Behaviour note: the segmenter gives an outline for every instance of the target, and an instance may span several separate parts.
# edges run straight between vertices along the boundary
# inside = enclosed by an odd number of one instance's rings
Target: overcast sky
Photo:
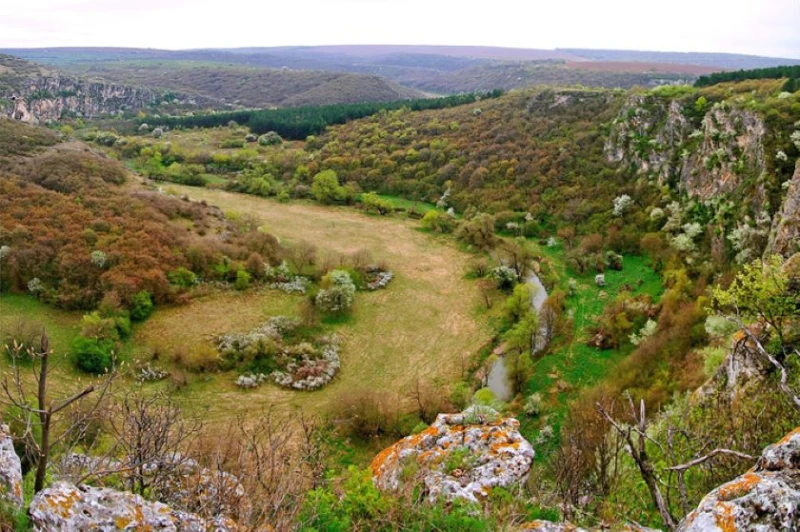
[[[0,12],[0,47],[110,46],[176,49],[218,47],[347,44],[400,44],[477,45],[534,48],[577,47],[677,51],[725,52],[800,58],[800,0],[498,0],[227,0],[3,0]]]

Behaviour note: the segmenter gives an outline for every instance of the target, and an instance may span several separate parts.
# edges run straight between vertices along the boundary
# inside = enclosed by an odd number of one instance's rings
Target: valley
[[[446,47],[340,46],[237,50],[31,49],[20,56],[48,62],[47,68],[1,55],[0,90],[24,97],[5,101],[0,126],[0,366],[3,376],[0,440],[0,527],[16,530],[146,528],[163,515],[165,531],[191,522],[199,530],[559,530],[699,530],[733,508],[738,529],[781,530],[800,522],[797,511],[754,511],[753,493],[787,509],[799,489],[795,456],[800,452],[800,105],[798,67],[753,56],[576,50],[529,50]],[[48,511],[54,500],[70,500],[63,513]]]

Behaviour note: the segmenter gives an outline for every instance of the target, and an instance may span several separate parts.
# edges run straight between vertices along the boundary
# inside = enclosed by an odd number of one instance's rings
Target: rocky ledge
[[[763,532],[790,530],[800,530],[800,426],[775,444],[767,447],[754,467],[743,475],[717,488],[704,497],[697,508],[684,519],[678,528],[678,532],[725,532],[757,530]]]
[[[2,424],[0,427],[0,498],[18,508],[22,507],[23,503],[22,475],[21,470],[21,463],[19,458],[15,452],[8,425]]]
[[[523,483],[527,479],[534,456],[533,447],[519,433],[519,422],[512,418],[501,419],[498,413],[490,409],[472,407],[460,414],[440,414],[432,425],[420,433],[402,439],[376,456],[371,465],[374,481],[377,487],[384,490],[396,491],[406,482],[422,483],[430,500],[460,498],[475,502],[488,495],[493,487],[509,487]]]
[[[30,508],[30,514],[35,530],[42,531],[62,531],[91,530],[104,531],[137,530],[195,532],[224,532],[237,530],[236,523],[226,518],[219,518],[209,521],[192,514],[175,510],[162,503],[148,501],[133,493],[86,486],[78,486],[65,482],[58,482],[35,495]]]

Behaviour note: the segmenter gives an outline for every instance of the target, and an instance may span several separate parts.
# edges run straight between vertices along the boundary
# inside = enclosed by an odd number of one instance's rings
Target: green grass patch
[[[0,298],[0,341],[4,340],[7,334],[13,333],[22,322],[29,328],[46,329],[49,338],[51,349],[60,354],[68,352],[71,341],[80,331],[80,324],[83,313],[79,311],[66,311],[49,307],[27,294],[3,294]]]
[[[391,202],[395,209],[401,209],[407,211],[416,211],[423,215],[429,211],[437,208],[433,204],[426,202],[406,199],[398,196],[379,194],[380,198]]]
[[[607,304],[612,303],[620,292],[628,291],[633,295],[650,295],[655,303],[660,299],[664,289],[659,275],[652,270],[643,257],[635,256],[624,256],[622,271],[606,270],[605,275],[605,287],[596,286],[594,270],[580,275],[565,266],[563,249],[559,246],[537,248],[558,274],[557,286],[566,291],[571,278],[577,280],[576,294],[567,298],[567,312],[572,314],[576,327],[571,342],[565,338],[556,338],[546,353],[534,363],[534,370],[526,385],[526,396],[538,391],[545,399],[545,408],[542,416],[533,419],[521,415],[521,431],[526,438],[535,441],[541,427],[547,424],[553,427],[555,436],[548,441],[536,445],[537,457],[546,460],[558,446],[558,435],[569,405],[581,390],[596,384],[607,378],[618,364],[633,352],[634,346],[627,342],[618,349],[601,350],[587,345],[590,329]]]

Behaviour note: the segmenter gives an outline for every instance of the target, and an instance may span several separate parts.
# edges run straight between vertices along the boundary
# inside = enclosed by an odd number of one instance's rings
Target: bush
[[[85,372],[95,374],[101,374],[113,368],[114,363],[114,359],[113,355],[115,344],[112,340],[104,339],[87,338],[79,335],[72,343],[70,352],[72,360],[76,367]]]
[[[237,290],[244,290],[249,287],[251,279],[250,274],[245,270],[238,270],[236,275],[236,279],[234,283],[234,288]]]
[[[347,312],[353,305],[356,288],[354,283],[349,273],[343,270],[334,270],[322,278],[321,286],[323,287],[318,293],[315,299],[316,305],[324,312],[335,314]]]
[[[258,137],[258,145],[265,146],[275,145],[282,144],[283,140],[279,134],[274,131],[270,131]]]
[[[537,393],[533,393],[526,401],[524,407],[524,411],[526,415],[533,417],[537,416],[541,413],[543,400],[541,394]]]
[[[170,283],[181,288],[188,288],[197,284],[197,276],[191,271],[184,267],[180,267],[168,273],[167,277]]]
[[[382,215],[386,215],[392,211],[393,207],[391,202],[382,198],[377,194],[373,192],[368,193],[361,194],[361,201],[367,211]]]
[[[142,290],[134,296],[130,312],[130,318],[134,321],[142,321],[149,317],[152,312],[154,307],[151,294],[147,290]]]

